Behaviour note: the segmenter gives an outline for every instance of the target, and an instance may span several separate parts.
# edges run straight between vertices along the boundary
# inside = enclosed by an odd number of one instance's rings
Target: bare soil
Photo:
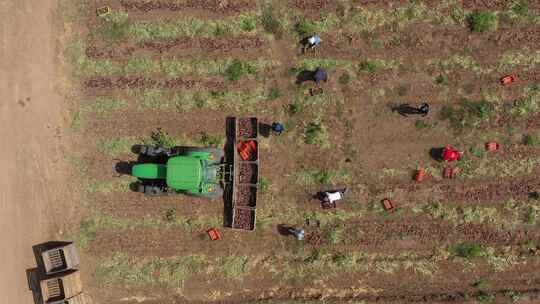
[[[3,245],[0,251],[0,258],[3,263],[0,279],[0,298],[2,303],[33,303],[32,293],[29,289],[26,270],[37,267],[31,246],[47,241],[67,239],[63,233],[70,227],[67,223],[76,219],[78,201],[74,200],[76,189],[68,190],[67,185],[71,185],[69,168],[66,164],[68,134],[65,127],[63,97],[54,89],[58,82],[57,73],[58,66],[56,44],[57,34],[55,29],[56,1],[6,0],[1,3],[0,17],[3,21],[0,36],[0,132],[3,150],[1,161],[2,173],[0,177],[0,185],[2,192],[0,199],[0,239]]]

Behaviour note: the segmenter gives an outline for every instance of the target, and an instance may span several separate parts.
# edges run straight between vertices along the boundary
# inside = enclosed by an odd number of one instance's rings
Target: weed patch
[[[495,12],[487,11],[478,11],[471,14],[469,18],[469,25],[472,31],[475,32],[482,33],[490,31],[497,31],[499,24],[499,18]]]
[[[243,13],[236,16],[222,19],[203,19],[187,16],[172,21],[152,22],[136,22],[131,24],[127,30],[130,37],[140,42],[144,41],[173,39],[184,36],[195,37],[211,37],[230,36],[249,35],[258,32],[259,17],[255,12]]]
[[[141,258],[130,257],[124,253],[117,252],[109,258],[102,261],[98,266],[95,273],[98,282],[103,286],[109,286],[116,283],[122,283],[133,286],[154,285],[181,288],[187,278],[194,274],[207,264],[205,257],[194,255],[182,257],[169,258],[167,259],[156,257],[140,259]]]
[[[325,124],[320,119],[316,119],[308,124],[305,129],[304,136],[304,140],[306,144],[316,145],[322,148],[330,148],[330,142],[329,133],[327,128]]]

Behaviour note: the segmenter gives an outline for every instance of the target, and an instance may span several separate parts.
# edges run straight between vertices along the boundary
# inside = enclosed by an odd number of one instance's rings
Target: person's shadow
[[[400,104],[402,105],[395,106],[391,108],[392,112],[397,112],[401,115],[405,117],[406,117],[409,115],[413,115],[424,114],[416,107],[411,106],[408,104]]]
[[[278,224],[276,228],[278,233],[283,236],[288,236],[292,235],[291,231],[295,228],[294,227],[288,226],[284,224]]]
[[[272,127],[270,124],[263,123],[259,123],[258,127],[259,131],[259,134],[264,137],[269,137],[271,133]]]
[[[299,85],[307,81],[314,81],[314,76],[315,72],[314,71],[304,70],[297,75],[296,80],[296,84]]]
[[[431,148],[429,153],[431,157],[435,160],[440,162],[443,161],[443,157],[442,156],[444,148]]]

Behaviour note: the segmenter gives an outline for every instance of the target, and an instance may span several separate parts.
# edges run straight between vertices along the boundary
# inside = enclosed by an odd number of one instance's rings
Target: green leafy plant
[[[492,303],[495,299],[496,298],[494,294],[484,291],[480,291],[476,296],[476,300],[481,304],[487,304]]]
[[[297,22],[294,27],[295,32],[297,33],[299,37],[303,38],[308,37],[316,33],[316,28],[315,24],[311,21],[304,18],[303,18]]]
[[[275,11],[273,6],[269,3],[264,6],[262,13],[261,20],[263,27],[265,31],[274,35],[278,39],[282,38],[283,32],[283,27],[281,23],[275,15]]]
[[[504,296],[510,299],[512,303],[516,303],[517,302],[521,299],[521,295],[520,292],[514,290],[510,290],[510,289],[508,290],[504,290],[503,292]]]
[[[272,87],[269,92],[267,98],[269,100],[274,100],[282,96],[282,94],[279,88],[277,87]]]
[[[350,81],[350,75],[346,72],[344,73],[338,78],[338,82],[342,85],[348,85]]]
[[[317,145],[323,147],[327,147],[329,144],[329,135],[328,130],[325,124],[319,119],[310,122],[307,126],[305,130],[305,143]]]
[[[487,281],[483,280],[482,280],[475,282],[472,286],[477,289],[486,289],[490,287]]]
[[[528,134],[524,136],[523,143],[526,145],[531,146],[535,146],[540,145],[540,136],[536,134]]]
[[[242,20],[240,24],[240,28],[244,31],[247,32],[251,32],[255,30],[257,24],[255,19],[249,19],[245,18],[247,19]]]
[[[150,136],[150,140],[148,144],[156,146],[170,147],[174,147],[176,145],[175,143],[175,139],[164,130],[161,128],[157,128],[156,130],[152,132]]]
[[[485,255],[485,249],[480,246],[481,245],[471,244],[462,243],[457,245],[453,248],[453,251],[454,255],[465,258],[472,258],[481,257]]]
[[[248,74],[255,74],[256,72],[256,68],[248,63],[242,61],[238,59],[236,59],[232,61],[232,62],[227,68],[225,72],[225,76],[230,80],[232,81],[236,81]]]
[[[440,113],[442,119],[450,122],[451,126],[457,130],[461,130],[465,127],[473,127],[478,125],[482,122],[488,121],[492,114],[494,108],[493,105],[486,101],[481,101],[475,102],[465,99],[457,105],[444,105]]]
[[[435,79],[435,83],[439,85],[448,85],[449,83],[449,81],[448,76],[444,75],[440,74],[442,75],[440,75]]]
[[[100,27],[99,32],[104,38],[105,40],[112,41],[119,41],[127,38],[129,33],[130,25],[129,17],[127,13],[118,11],[115,11],[101,18],[104,20],[104,24]]]
[[[288,108],[288,112],[292,115],[296,115],[301,114],[304,112],[305,106],[300,100],[296,99],[293,103],[290,104]]]
[[[519,16],[525,16],[529,14],[529,4],[524,0],[520,0],[518,1],[514,1],[514,2],[510,4],[510,10],[515,14]]]
[[[470,150],[469,150],[472,155],[479,158],[484,158],[486,154],[484,149],[483,149],[479,147],[471,147]]]
[[[373,61],[368,60],[364,60],[360,62],[359,66],[359,70],[371,73],[375,73],[378,67],[378,65]]]
[[[498,27],[499,23],[499,18],[495,12],[487,11],[477,11],[473,12],[469,18],[469,23],[471,30],[475,32],[482,33],[490,31],[496,31]]]
[[[224,142],[224,138],[222,136],[218,135],[211,135],[205,132],[201,132],[200,138],[199,141],[202,146],[209,147],[217,147],[221,146]]]
[[[422,120],[416,120],[415,123],[415,128],[419,130],[425,129],[432,128],[436,126],[436,123],[429,123]]]

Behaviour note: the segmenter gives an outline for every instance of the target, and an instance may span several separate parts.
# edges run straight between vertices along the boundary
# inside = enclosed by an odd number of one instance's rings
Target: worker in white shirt
[[[320,195],[321,200],[322,198],[323,204],[323,208],[327,209],[328,208],[335,208],[336,206],[335,202],[342,199],[347,189],[346,188],[333,191],[329,191],[321,192]]]

